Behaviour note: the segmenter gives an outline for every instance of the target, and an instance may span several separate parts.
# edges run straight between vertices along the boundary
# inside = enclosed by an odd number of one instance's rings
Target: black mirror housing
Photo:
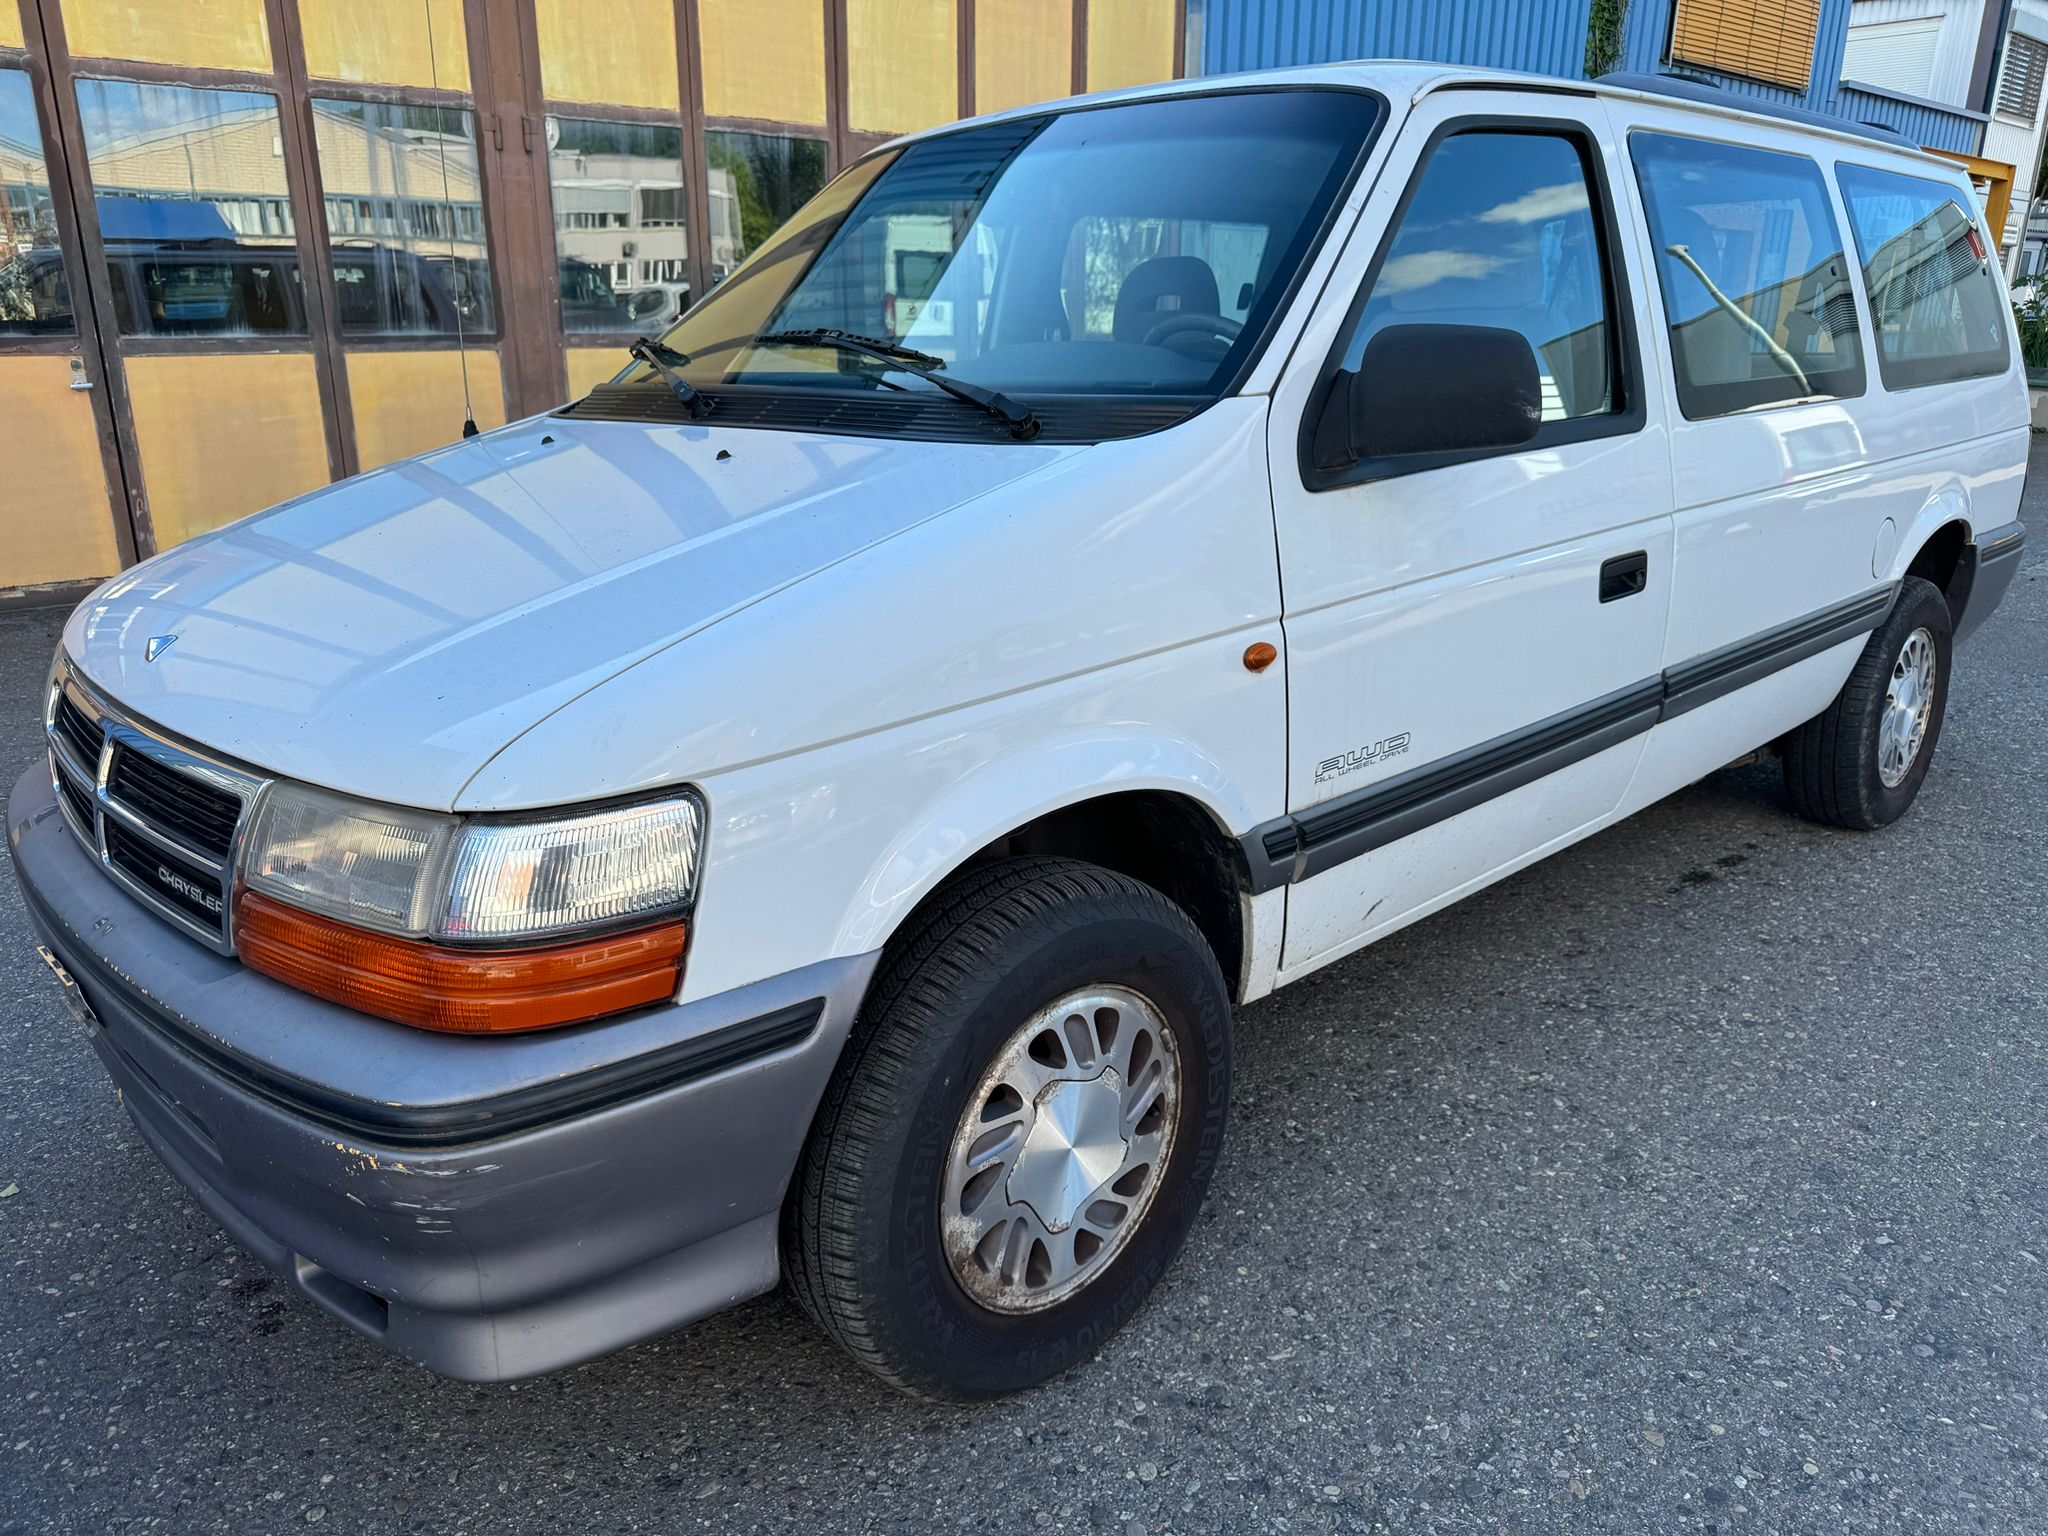
[[[1330,447],[1341,426],[1344,457],[1354,462],[1430,454],[1450,454],[1508,449],[1530,442],[1542,424],[1540,371],[1534,349],[1519,332],[1495,327],[1417,324],[1387,327],[1373,336],[1355,373],[1337,374],[1317,447]]]

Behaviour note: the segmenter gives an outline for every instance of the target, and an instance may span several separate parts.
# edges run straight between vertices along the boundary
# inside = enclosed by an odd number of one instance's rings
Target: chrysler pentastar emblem
[[[174,633],[152,637],[145,644],[145,661],[152,663],[178,639]]]

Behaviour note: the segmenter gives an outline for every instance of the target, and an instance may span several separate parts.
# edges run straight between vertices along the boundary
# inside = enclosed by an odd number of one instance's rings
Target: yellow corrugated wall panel
[[[463,0],[298,0],[308,71],[314,77],[369,83],[421,86],[463,91],[471,89]]]
[[[319,487],[329,480],[329,465],[315,363],[311,354],[217,354],[131,357],[125,364],[134,427],[157,545],[159,550]]]
[[[346,357],[359,470],[365,471],[460,441],[465,414],[460,357],[451,350],[412,352],[354,352]],[[478,426],[486,431],[506,423],[499,357],[494,350],[473,348],[468,353],[470,392]]]
[[[1073,14],[1069,5],[1039,0],[977,0],[974,31],[976,112],[986,113],[1055,99],[1072,94]]]
[[[1671,50],[1674,60],[1718,69],[1749,78],[1803,90],[1810,84],[1820,21],[1820,0],[1678,0],[1673,26]]]
[[[570,400],[580,399],[598,385],[609,381],[625,368],[630,360],[626,353],[614,347],[571,347],[566,350],[566,358]]]
[[[89,395],[72,389],[68,356],[0,356],[0,442],[32,449],[4,454],[6,493],[0,496],[0,588],[108,576],[120,568],[107,485]]]
[[[19,10],[15,5],[0,4],[0,47],[25,47],[25,38]]]
[[[857,133],[905,133],[953,121],[958,115],[958,10],[956,0],[848,0],[848,125]]]
[[[1155,83],[1174,78],[1175,0],[1091,0],[1088,7],[1087,90],[1098,91]]]
[[[745,117],[823,125],[826,111],[824,16],[819,0],[699,0],[699,37],[706,114],[717,117]]]
[[[548,99],[680,110],[674,0],[605,0],[601,7],[584,0],[535,0],[543,89]]]
[[[74,55],[269,72],[273,63],[263,0],[64,0],[63,13],[69,49]]]

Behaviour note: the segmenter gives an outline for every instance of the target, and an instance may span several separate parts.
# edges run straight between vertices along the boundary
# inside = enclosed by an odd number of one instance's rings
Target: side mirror
[[[1319,443],[1344,445],[1338,463],[1412,455],[1507,449],[1529,442],[1542,424],[1539,366],[1532,346],[1519,332],[1495,327],[1415,324],[1384,328],[1368,343],[1357,374],[1340,373],[1329,400]]]

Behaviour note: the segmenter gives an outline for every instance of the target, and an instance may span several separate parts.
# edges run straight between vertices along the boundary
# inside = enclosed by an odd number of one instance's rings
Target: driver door
[[[1639,244],[1619,218],[1612,186],[1623,174],[1601,105],[1547,94],[1461,91],[1426,97],[1409,120],[1276,395],[1270,447],[1290,667],[1289,826],[1279,840],[1293,876],[1281,977],[1289,980],[1585,832],[1619,805],[1659,706],[1661,654],[1671,586],[1671,484],[1666,431],[1637,336],[1648,323]],[[1534,436],[1518,444],[1354,458],[1339,373],[1358,372],[1375,335],[1411,324],[1518,331],[1535,353],[1542,411]]]

